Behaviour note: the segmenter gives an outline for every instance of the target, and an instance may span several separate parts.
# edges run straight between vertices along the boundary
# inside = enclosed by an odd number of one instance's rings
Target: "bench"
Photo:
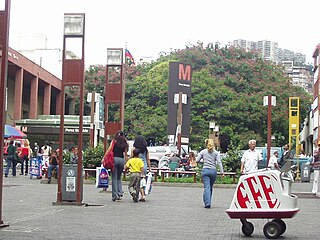
[[[161,178],[162,180],[160,181],[164,182],[165,174],[173,175],[175,179],[176,177],[176,175],[179,174],[184,174],[193,175],[194,181],[194,183],[198,182],[196,180],[196,172],[194,171],[177,171],[163,170],[165,171],[161,171]]]
[[[85,168],[83,169],[84,173],[84,179],[86,179],[86,180],[90,177],[88,176],[92,176],[95,177],[96,175],[96,169],[89,168]]]
[[[193,175],[194,179],[194,183],[196,183],[196,172],[192,171],[174,171],[164,170],[166,171],[161,171],[161,175],[162,181],[163,183],[164,181],[165,174],[170,174],[174,176],[176,179],[176,175],[179,174],[189,174]],[[224,172],[224,173],[225,176],[229,176],[233,178],[233,182],[235,185],[236,181],[236,173],[234,172]],[[219,172],[218,171],[217,176],[222,176],[222,174],[223,173]]]
[[[236,173],[234,172],[224,172],[225,177],[226,176],[229,176],[233,178],[233,182],[235,185],[236,181]],[[217,176],[222,176],[222,174],[223,173],[219,172],[218,171]]]

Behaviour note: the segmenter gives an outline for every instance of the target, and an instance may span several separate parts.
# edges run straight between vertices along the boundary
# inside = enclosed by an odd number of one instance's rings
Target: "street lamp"
[[[75,187],[76,203],[81,205],[82,199],[82,157],[83,135],[83,119],[84,97],[84,51],[85,13],[65,13],[64,18],[63,52],[62,82],[61,94],[60,130],[59,148],[61,153],[64,148],[64,125],[65,103],[65,88],[78,86],[80,99],[79,100],[80,105],[79,114],[78,150],[77,176],[75,180],[74,175],[68,176],[69,180],[74,180]],[[62,182],[63,154],[58,154],[60,163],[58,178],[58,184],[57,203],[61,203],[64,199],[62,188]],[[75,46],[74,43],[78,43]]]
[[[124,124],[124,110],[125,88],[125,84],[123,80],[123,48],[108,48],[107,51],[106,79],[105,88],[105,127],[104,136],[105,134],[104,143],[104,147],[106,151],[107,140],[108,136],[113,135],[119,130],[123,130]],[[116,116],[114,112],[119,111],[119,118],[112,118],[112,116]],[[113,105],[115,105],[112,110],[112,113],[109,108]]]
[[[107,49],[107,65],[111,65],[116,66],[122,65],[122,49]]]
[[[64,17],[64,35],[75,36],[83,36],[84,34],[84,14],[65,14]]]
[[[5,112],[5,99],[7,80],[8,55],[9,28],[10,10],[11,0],[1,0],[0,3],[0,32],[1,32],[0,37],[1,61],[0,89],[0,136],[4,136],[4,130],[5,120],[4,116]],[[4,223],[2,217],[2,201],[3,179],[3,165],[1,161],[0,166],[0,227],[5,227],[10,225]],[[4,150],[4,143],[2,139],[0,142],[0,158],[2,162]]]

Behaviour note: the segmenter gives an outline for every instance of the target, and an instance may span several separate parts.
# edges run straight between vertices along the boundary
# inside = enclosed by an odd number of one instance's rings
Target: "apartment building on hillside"
[[[277,42],[274,42],[266,40],[261,40],[256,42],[242,39],[236,39],[238,40],[233,40],[229,42],[229,46],[233,46],[241,48],[248,50],[258,51],[265,60],[274,61],[272,62],[280,63],[283,61],[293,61],[294,65],[296,66],[300,66],[306,63],[306,55],[301,53],[296,53],[290,50],[284,49],[279,48]]]
[[[293,65],[293,61],[283,61],[282,63],[285,68],[285,71],[290,78],[292,79],[291,81],[293,85],[302,87],[307,92],[311,94],[313,94],[313,75],[309,72],[307,68],[303,66],[295,66]]]
[[[262,58],[269,61],[284,65],[285,71],[292,80],[292,84],[304,88],[308,93],[312,94],[313,90],[313,83],[312,79],[313,77],[304,65],[306,61],[306,55],[300,53],[296,53],[290,50],[278,48],[278,43],[266,40],[262,40],[257,42],[250,41],[241,39],[231,41],[228,45],[241,48],[248,50],[256,51],[260,53]]]
[[[257,41],[257,49],[258,51],[261,55],[263,59],[268,60],[273,62],[277,62],[276,61],[277,56],[276,55],[278,47],[278,43],[276,42],[266,41],[268,40]]]

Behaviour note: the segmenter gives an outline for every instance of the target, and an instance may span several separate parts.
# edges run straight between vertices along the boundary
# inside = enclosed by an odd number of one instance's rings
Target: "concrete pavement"
[[[111,202],[111,193],[99,193],[100,189],[96,189],[93,184],[84,184],[83,202],[88,206],[78,206],[52,205],[56,202],[57,184],[42,184],[36,179],[30,179],[26,176],[18,176],[14,178],[10,176],[4,179],[3,196],[3,221],[10,227],[0,228],[0,239],[10,240],[15,239],[23,240],[28,239],[119,239],[245,239],[246,237],[242,234],[240,221],[236,219],[230,219],[225,211],[228,209],[234,193],[234,186],[226,188],[215,184],[214,191],[213,204],[211,209],[204,209],[202,201],[202,191],[201,184],[186,184],[182,185],[154,183],[152,194],[148,196],[146,202],[134,203],[128,193],[127,186],[124,185],[125,194],[122,202]],[[320,205],[320,198],[306,193],[311,191],[311,183],[293,183],[293,192],[299,194],[298,205],[300,211],[296,216],[290,219],[284,219],[287,225],[287,230],[279,239],[319,239]],[[255,229],[250,239],[265,239],[263,232],[263,227],[267,219],[250,219]]]

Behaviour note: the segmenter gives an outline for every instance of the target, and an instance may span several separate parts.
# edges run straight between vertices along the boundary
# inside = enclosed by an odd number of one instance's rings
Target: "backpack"
[[[110,169],[112,172],[114,169],[114,154],[113,150],[115,142],[116,141],[112,141],[112,142],[109,148],[104,156],[103,161],[102,159],[102,164],[105,169]]]

